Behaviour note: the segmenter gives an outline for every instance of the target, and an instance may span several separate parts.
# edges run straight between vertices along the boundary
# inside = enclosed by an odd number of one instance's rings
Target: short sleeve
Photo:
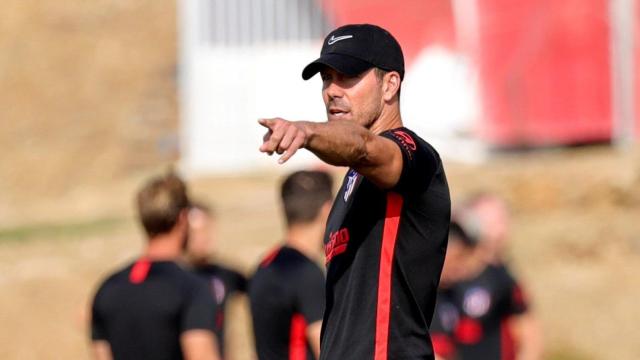
[[[99,310],[98,306],[100,298],[100,291],[98,291],[95,296],[93,300],[91,311],[91,340],[107,340],[107,334],[106,327],[104,322],[104,318]]]
[[[247,291],[247,281],[246,277],[239,273],[235,271],[232,271],[231,274],[232,283],[230,288],[232,293],[236,291],[244,293],[248,292]]]
[[[504,285],[504,310],[507,315],[519,315],[527,312],[529,307],[521,286],[511,274],[504,268],[501,272],[502,282]]]
[[[296,306],[297,310],[304,318],[308,325],[309,324],[322,320],[324,311],[325,299],[325,280],[323,272],[319,268],[315,268],[311,265],[300,272],[295,284],[297,305]]]
[[[189,288],[185,293],[185,297],[183,305],[180,327],[180,333],[190,330],[201,329],[215,331],[216,329],[215,321],[217,306],[215,301],[212,296],[206,283],[199,278],[192,280]]]
[[[509,300],[507,305],[508,311],[512,314],[522,314],[528,311],[529,306],[525,299],[523,291],[520,285],[514,282],[511,288],[510,287]]]
[[[409,193],[423,191],[429,186],[439,166],[440,161],[438,156],[432,148],[408,129],[404,128],[400,128],[387,131],[380,135],[396,143],[399,147],[401,151],[403,159],[403,166],[400,178],[394,189],[400,193]]]

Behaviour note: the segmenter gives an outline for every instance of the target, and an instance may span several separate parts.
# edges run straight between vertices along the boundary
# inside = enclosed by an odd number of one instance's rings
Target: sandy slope
[[[639,153],[619,154],[605,147],[503,156],[486,165],[476,166],[448,164],[449,179],[454,199],[479,189],[494,190],[508,199],[514,211],[510,253],[513,265],[531,293],[544,327],[549,359],[634,359],[640,356],[637,345],[639,316],[636,301],[640,295],[640,208]],[[134,256],[141,244],[140,235],[131,218],[111,226],[80,234],[69,232],[48,236],[42,233],[16,241],[5,238],[0,245],[0,318],[0,357],[8,359],[48,358],[47,354],[56,353],[62,358],[81,358],[85,356],[85,339],[78,317],[84,302],[101,276]],[[275,188],[278,176],[264,174],[241,178],[196,179],[193,183],[193,192],[216,203],[220,217],[220,239],[217,245],[217,256],[249,273],[257,260],[281,238]],[[84,214],[110,214],[114,217],[129,216],[129,196],[137,184],[137,178],[106,187],[88,188],[82,193],[87,202]],[[247,313],[236,311],[232,318],[232,346],[239,359],[249,359],[251,338],[247,333]],[[77,221],[74,204],[51,200],[15,206],[43,214],[49,212],[68,214],[62,223]]]

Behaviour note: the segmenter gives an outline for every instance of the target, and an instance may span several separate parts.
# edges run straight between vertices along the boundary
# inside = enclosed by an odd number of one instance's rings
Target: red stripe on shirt
[[[281,249],[281,247],[278,247],[270,252],[263,260],[260,265],[262,267],[266,267],[271,264],[272,261],[276,258],[279,253]]]
[[[289,351],[289,360],[306,360],[307,351],[306,340],[306,322],[304,318],[301,314],[294,314],[291,320],[290,336]]]
[[[513,337],[510,330],[509,323],[509,318],[504,318],[506,319],[501,320],[500,326],[501,338],[501,360],[515,360],[515,346]]]
[[[393,260],[398,231],[403,199],[398,193],[388,193],[387,198],[387,203],[381,250],[380,261],[377,302],[376,324],[375,347],[374,360],[386,360],[388,356],[389,325],[391,300],[391,280]]]
[[[134,265],[131,270],[129,277],[130,282],[134,284],[139,284],[145,281],[146,277],[147,278],[151,263],[148,259],[139,259]]]

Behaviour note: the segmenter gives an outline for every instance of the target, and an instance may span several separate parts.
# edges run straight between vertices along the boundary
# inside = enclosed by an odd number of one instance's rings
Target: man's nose
[[[330,99],[333,98],[339,98],[343,96],[344,94],[344,90],[337,82],[333,81],[332,81],[327,84],[325,88],[325,92]]]

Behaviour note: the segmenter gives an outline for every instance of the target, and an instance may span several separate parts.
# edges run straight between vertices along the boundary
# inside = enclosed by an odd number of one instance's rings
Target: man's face
[[[189,241],[187,250],[189,257],[197,261],[201,261],[206,260],[210,253],[213,234],[214,220],[203,211],[196,209],[191,209],[189,216]]]
[[[377,77],[373,68],[366,71],[356,76],[352,76],[340,73],[333,69],[326,67],[320,72],[323,83],[322,94],[327,113],[328,121],[345,120],[354,121],[363,126],[369,128],[372,124],[379,116],[382,110],[383,101],[382,98],[382,83]]]
[[[506,241],[508,236],[509,220],[509,216],[508,211],[503,202],[497,199],[487,199],[476,205],[475,210],[481,218],[482,224],[482,239],[481,243],[486,249],[491,257],[499,257],[506,246]]]

